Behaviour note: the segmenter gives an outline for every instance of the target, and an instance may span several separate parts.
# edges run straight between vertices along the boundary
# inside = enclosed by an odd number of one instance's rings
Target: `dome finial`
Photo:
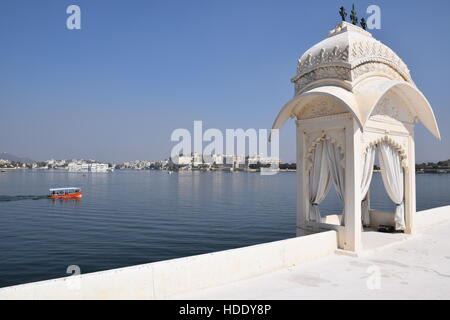
[[[355,25],[358,23],[358,19],[354,4],[353,3],[352,8],[350,18],[354,26]]]
[[[361,27],[365,30],[367,29],[367,23],[365,19],[366,18],[362,18],[360,22]]]
[[[347,12],[346,11],[344,7],[342,5],[339,12],[339,13],[342,19],[342,21],[346,21]]]

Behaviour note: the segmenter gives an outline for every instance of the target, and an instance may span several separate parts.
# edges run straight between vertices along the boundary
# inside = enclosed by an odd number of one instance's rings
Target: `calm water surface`
[[[122,171],[88,174],[59,171],[15,170],[0,173],[0,287],[65,276],[68,265],[78,265],[83,273],[103,270],[216,251],[283,239],[295,236],[295,198],[296,186],[295,173],[282,173],[272,176],[264,176],[254,173],[183,173],[170,175],[163,171]],[[417,209],[421,210],[450,204],[450,175],[425,175],[417,175]],[[394,206],[387,197],[379,174],[374,174],[371,189],[372,208],[392,210]],[[45,197],[49,187],[81,186],[85,194],[81,200],[50,200]],[[338,213],[341,207],[333,190],[321,205],[322,214]]]

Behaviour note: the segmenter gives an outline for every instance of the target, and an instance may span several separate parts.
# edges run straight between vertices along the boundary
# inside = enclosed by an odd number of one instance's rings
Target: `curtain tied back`
[[[328,139],[324,139],[319,143],[314,151],[313,160],[313,165],[310,171],[309,178],[310,206],[309,216],[311,221],[320,222],[321,218],[320,211],[318,205],[324,200],[329,190],[331,180],[332,181],[339,199],[343,202],[345,191],[345,171],[342,165],[344,157],[339,150],[337,146]]]

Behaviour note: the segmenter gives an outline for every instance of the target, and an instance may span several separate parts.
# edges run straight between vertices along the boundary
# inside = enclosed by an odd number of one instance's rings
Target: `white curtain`
[[[323,201],[327,194],[330,186],[330,172],[329,172],[327,155],[325,143],[322,140],[316,147],[313,154],[313,164],[311,169],[309,173],[309,190],[310,199],[309,221],[321,222],[321,218],[320,211],[318,205]]]
[[[344,155],[340,152],[337,146],[329,140],[325,140],[324,143],[326,147],[328,163],[329,167],[330,175],[332,180],[338,196],[341,201],[344,202],[345,188],[345,171],[342,163],[344,159]],[[344,221],[345,212],[342,212],[342,221]],[[345,208],[345,206],[342,207]]]
[[[370,225],[370,218],[369,211],[370,207],[369,198],[369,189],[371,181],[373,174],[373,170],[375,158],[375,154],[376,148],[373,146],[368,149],[364,159],[362,176],[361,187],[361,198],[363,199],[361,205],[361,209],[362,219],[363,225]]]
[[[384,141],[378,144],[377,148],[379,152],[379,157],[383,183],[388,194],[391,199],[396,205],[395,218],[394,216],[396,230],[405,230],[404,209],[404,177],[403,170],[401,166],[401,161],[400,154],[391,146]]]

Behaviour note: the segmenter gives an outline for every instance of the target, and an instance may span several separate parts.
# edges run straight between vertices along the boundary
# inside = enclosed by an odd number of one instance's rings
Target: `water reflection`
[[[57,199],[52,199],[48,198],[48,202],[50,203],[50,206],[58,208],[80,208],[82,200],[82,198],[71,198],[63,199],[65,198]]]

